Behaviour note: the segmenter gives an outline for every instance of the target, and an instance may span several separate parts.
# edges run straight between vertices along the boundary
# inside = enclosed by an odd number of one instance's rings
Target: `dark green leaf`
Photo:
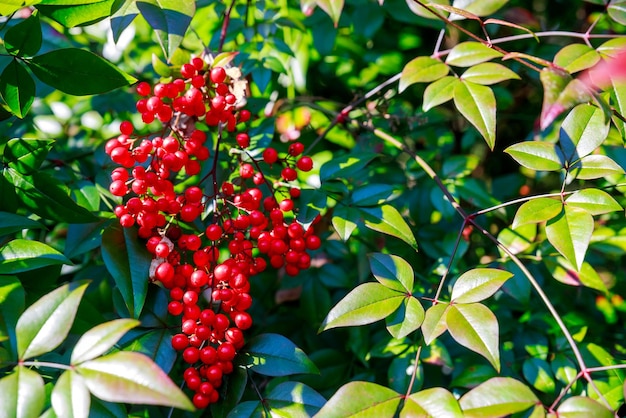
[[[546,226],[546,235],[551,244],[569,261],[580,271],[594,228],[593,216],[586,211],[572,206],[566,205],[561,213],[556,217],[549,220]]]
[[[520,79],[520,77],[513,71],[501,64],[495,63],[482,63],[469,68],[460,76],[464,80],[483,85],[492,85],[506,80],[515,79]]]
[[[23,312],[25,304],[25,293],[21,283],[16,276],[0,276],[0,339],[7,335],[10,343],[11,359],[16,358],[17,354],[16,335],[15,326],[21,313]]]
[[[563,121],[559,135],[560,140],[559,144],[567,161],[573,162],[593,152],[606,138],[608,134],[610,125],[605,119],[604,115],[602,110],[594,106],[586,104],[582,104],[575,107]]]
[[[282,335],[266,333],[256,336],[247,343],[242,359],[249,368],[257,373],[269,376],[284,376],[303,373],[319,373],[319,371],[313,362],[307,357],[305,353],[292,342]]]
[[[442,177],[447,179],[453,177],[463,177],[467,176],[476,169],[480,163],[480,157],[473,155],[456,155],[446,158],[442,167]]]
[[[392,199],[395,195],[396,190],[393,185],[385,184],[378,184],[374,183],[372,184],[365,184],[355,189],[352,194],[351,199],[353,205],[360,206],[376,206],[384,203]]]
[[[355,382],[350,382],[341,387],[328,401],[315,417],[318,418],[333,418],[340,417],[344,418],[355,417],[393,417],[401,400],[402,396],[396,392],[383,386],[374,383],[357,381]]]
[[[41,229],[46,228],[42,224],[32,219],[22,216],[7,212],[0,212],[0,236],[4,235],[8,235],[25,229]]]
[[[561,403],[557,409],[558,417],[563,418],[581,418],[585,417],[604,418],[610,418],[614,417],[613,412],[603,405],[596,401],[588,397],[578,396],[574,396],[567,399]]]
[[[600,59],[599,53],[591,47],[585,44],[580,43],[578,44],[570,44],[561,49],[554,58],[554,63],[568,71],[571,74],[590,68],[596,64]]]
[[[337,327],[362,325],[372,323],[383,319],[395,311],[400,305],[405,297],[405,294],[388,288],[378,283],[364,283],[355,288],[331,309],[320,328],[321,331]]]
[[[531,358],[524,361],[522,371],[525,379],[536,389],[545,393],[554,393],[555,387],[556,387],[553,375],[549,365],[545,360],[538,358]]]
[[[136,230],[131,228],[123,228],[118,224],[114,224],[105,230],[102,237],[102,254],[104,262],[115,282],[131,315],[136,319],[140,315],[147,295],[150,265],[152,261],[152,256],[146,249],[144,244],[138,239]]]
[[[114,41],[118,41],[122,33],[133,21],[138,14],[139,16],[139,9],[137,8],[135,0],[124,0],[122,5],[111,15],[110,23]]]
[[[34,12],[31,16],[12,27],[6,32],[4,39],[4,46],[10,54],[18,56],[31,56],[36,54],[42,46],[42,31],[38,15]]]
[[[81,300],[88,284],[74,283],[64,285],[45,295],[26,309],[17,322],[16,329],[18,356],[22,360],[37,356],[52,351],[64,341],[72,325]]]
[[[35,83],[31,76],[20,61],[14,58],[6,67],[0,75],[0,94],[12,113],[22,119],[28,112],[31,106],[35,96]]]
[[[459,401],[465,417],[483,417],[506,416],[515,413],[524,411],[530,408],[539,401],[532,391],[524,384],[514,379],[506,377],[496,377],[490,379],[471,390],[463,396]]]
[[[123,72],[119,68],[92,52],[75,48],[68,48],[55,50],[33,57],[28,63],[34,74],[43,82],[65,93],[79,96],[105,93],[120,87],[127,86],[137,81],[135,78]]]
[[[72,265],[71,261],[58,251],[47,245],[38,241],[34,241],[22,239],[16,239],[9,242],[0,248],[0,274],[12,274],[32,270],[46,266],[63,264]]]
[[[387,371],[388,382],[388,387],[394,391],[403,392],[407,390],[411,381],[412,381],[411,393],[414,393],[420,390],[424,381],[424,372],[421,362],[416,364],[415,355],[415,350],[409,350],[393,358]]]
[[[116,221],[116,219],[105,219],[100,222],[85,224],[71,224],[68,229],[67,239],[64,253],[69,259],[85,253],[101,246],[102,233],[110,224]]]
[[[424,309],[418,299],[412,296],[404,297],[402,303],[396,311],[386,318],[386,325],[388,330],[393,337],[397,339],[402,339],[420,327],[423,322],[425,315]]]
[[[566,205],[577,207],[583,209],[594,216],[621,210],[624,208],[612,197],[607,193],[601,190],[592,188],[585,189],[580,190],[569,196],[566,200]]]
[[[407,223],[395,207],[388,204],[379,207],[371,208],[360,207],[360,210],[363,214],[366,227],[378,232],[384,233],[393,236],[402,240],[408,244],[417,251],[417,242],[412,231]]]
[[[538,197],[524,203],[519,207],[512,224],[512,228],[516,228],[523,225],[531,223],[538,223],[547,221],[553,218],[559,214],[563,208],[563,204],[560,200],[542,197]]]
[[[171,345],[171,330],[158,328],[152,331],[146,332],[138,330],[137,333],[142,336],[136,338],[136,335],[131,335],[132,331],[127,334],[125,338],[132,338],[131,343],[123,347],[125,351],[139,352],[147,356],[159,366],[164,372],[169,373],[174,365],[178,355]],[[141,325],[146,326],[144,320]]]
[[[16,367],[14,372],[5,377],[0,380],[0,404],[2,407],[0,414],[3,418],[27,418],[38,417],[44,406],[45,397],[44,384],[43,380],[37,372],[31,370],[24,366],[20,365]]]
[[[71,364],[76,365],[85,361],[94,359],[107,351],[114,346],[123,335],[131,329],[139,325],[139,321],[131,319],[117,319],[96,326],[83,334],[77,342],[72,352],[71,359]]]
[[[122,351],[87,361],[74,368],[82,376],[90,392],[97,397],[105,401],[170,406],[186,410],[194,410],[193,406],[187,397],[153,361],[143,354]]]
[[[38,170],[56,141],[48,139],[33,139],[15,138],[8,141],[3,153],[4,157],[10,166],[22,174],[29,175]]]
[[[422,417],[435,418],[439,417],[462,418],[463,416],[458,400],[450,392],[443,388],[438,387],[424,390],[410,395],[405,400],[404,406],[400,414],[400,418],[412,418],[417,416]]]
[[[158,40],[166,57],[171,58],[181,42],[195,13],[196,8],[194,0],[144,0],[135,2],[138,9],[157,35]]]
[[[210,408],[212,418],[222,418],[226,417],[228,412],[233,411],[235,407],[241,404],[241,400],[247,385],[248,379],[248,371],[243,367],[235,367],[232,373],[225,377],[222,389],[225,396],[220,398],[220,402],[212,404]]]
[[[58,379],[51,394],[51,401],[55,414],[60,417],[85,418],[89,417],[90,407],[90,393],[83,379],[79,374],[72,370],[65,370]]]
[[[359,211],[355,208],[343,205],[339,205],[335,207],[331,221],[334,228],[337,233],[342,240],[347,241],[356,228],[357,226],[356,222],[360,217]]]
[[[343,157],[334,158],[322,165],[320,169],[320,178],[322,182],[333,179],[343,179],[363,175],[359,172],[375,158],[379,155],[378,154],[372,153],[358,153],[356,154],[350,154],[342,156]]]
[[[27,176],[18,172],[10,167],[4,170],[4,175],[7,180],[14,185],[17,192],[17,196],[26,208],[46,219],[54,220],[62,222],[79,223],[84,223],[93,222],[97,218],[85,209],[77,205],[68,195],[61,182],[44,172],[39,171]]]
[[[454,92],[457,85],[460,84],[460,80],[456,77],[450,76],[446,76],[428,85],[425,90],[424,93],[422,108],[426,112],[431,109],[450,100],[454,97]]]
[[[417,57],[406,64],[402,71],[399,83],[399,91],[401,92],[411,85],[420,82],[425,82],[427,83],[435,81],[447,75],[450,70],[446,64],[437,59],[429,57]]]
[[[500,367],[499,342],[499,332],[497,319],[491,310],[485,306],[479,303],[449,305],[446,315],[446,322],[448,330],[454,339],[460,344],[481,355],[487,359],[499,373]]]
[[[490,149],[494,149],[496,137],[496,103],[495,96],[491,88],[474,83],[470,81],[462,80],[456,86],[454,92],[454,102],[456,107],[459,111],[479,132],[482,135]]]
[[[37,7],[42,14],[58,22],[65,27],[70,28],[81,25],[93,24],[110,16],[112,7],[116,0],[96,0],[72,2],[53,0],[43,0]]]
[[[313,389],[299,382],[286,381],[279,384],[273,388],[268,394],[264,396],[264,401],[268,403],[273,414],[283,417],[312,417],[325,405],[326,399]]]
[[[318,189],[302,189],[299,201],[299,211],[297,215],[297,221],[306,228],[308,228],[316,217],[327,207],[327,194]]]
[[[452,48],[446,59],[446,64],[454,66],[466,67],[470,67],[477,64],[488,61],[495,58],[504,56],[503,54],[479,42],[470,41],[458,44]]]
[[[434,340],[448,329],[446,318],[447,310],[450,305],[446,303],[439,303],[432,306],[426,310],[424,320],[421,327],[425,342],[428,346]]]
[[[527,168],[538,171],[557,171],[563,168],[565,163],[565,159],[560,149],[554,144],[546,142],[531,141],[527,141],[511,145],[504,150],[515,159],[518,163]]]
[[[512,273],[504,270],[488,268],[476,268],[463,273],[455,282],[452,290],[451,299],[453,303],[470,303],[479,302],[493,295],[508,279],[512,277]]]

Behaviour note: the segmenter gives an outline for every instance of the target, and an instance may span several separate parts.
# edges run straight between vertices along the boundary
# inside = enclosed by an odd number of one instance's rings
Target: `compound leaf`
[[[71,364],[74,365],[93,359],[101,355],[113,347],[126,332],[140,324],[138,320],[122,318],[110,321],[93,327],[82,335],[75,345],[71,355]]]

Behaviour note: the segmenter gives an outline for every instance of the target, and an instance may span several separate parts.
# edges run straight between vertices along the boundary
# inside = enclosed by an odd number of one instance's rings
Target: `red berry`
[[[306,156],[303,156],[298,160],[296,164],[298,169],[304,172],[306,172],[310,171],[313,167],[313,161],[310,157]]]
[[[184,334],[180,333],[173,336],[171,341],[172,345],[172,346],[176,351],[180,351],[183,350],[189,346],[189,341],[188,337]]]
[[[137,92],[140,96],[147,96],[150,94],[151,90],[150,84],[144,81],[139,83],[136,88]]]
[[[226,72],[224,68],[222,67],[213,67],[215,68],[211,69],[210,76],[211,81],[216,84],[224,82],[224,81],[226,77]]]
[[[178,316],[182,314],[183,310],[184,309],[183,304],[178,301],[170,301],[168,305],[168,311],[171,315],[176,316]]]
[[[221,344],[220,344],[217,350],[217,356],[219,360],[224,361],[230,361],[235,357],[236,353],[235,347],[230,343],[229,342],[225,342]]]
[[[291,156],[297,156],[301,154],[304,150],[304,145],[299,142],[295,142],[289,145],[288,152]]]
[[[294,206],[293,201],[290,199],[283,199],[279,204],[279,208],[284,212],[288,212],[292,210]]]
[[[234,315],[233,321],[234,320],[236,326],[240,329],[245,330],[251,327],[252,325],[252,319],[250,315],[246,312],[239,312]]]
[[[240,133],[236,136],[236,140],[240,147],[245,148],[247,148],[250,144],[250,139],[248,134],[246,133]]]
[[[292,181],[296,179],[297,177],[297,171],[290,167],[286,167],[281,171],[281,175],[285,181]]]
[[[119,130],[120,128],[120,132],[124,135],[130,136],[132,133],[134,129],[133,124],[129,121],[123,121],[120,125]]]
[[[189,364],[191,364],[195,363],[199,360],[200,356],[200,351],[195,347],[187,347],[183,352],[183,360]]]
[[[263,153],[263,159],[266,163],[271,165],[271,164],[275,163],[278,159],[278,155],[277,151],[273,148],[267,148]]]

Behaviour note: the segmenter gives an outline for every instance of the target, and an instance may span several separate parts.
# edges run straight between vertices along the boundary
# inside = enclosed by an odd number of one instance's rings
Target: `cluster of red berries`
[[[266,148],[258,160],[249,154],[250,138],[244,126],[251,113],[242,107],[243,98],[237,96],[233,84],[238,81],[224,67],[210,66],[201,58],[194,58],[180,69],[181,78],[152,86],[145,82],[139,83],[136,90],[142,98],[135,105],[145,124],[158,120],[164,125],[158,134],[136,134],[134,125],[129,121],[121,122],[119,136],[108,141],[104,150],[119,167],[112,170],[110,192],[124,201],[114,209],[122,227],[138,226],[138,236],[147,240],[146,247],[153,257],[149,278],[169,290],[168,313],[181,317],[181,332],[173,335],[172,344],[188,365],[183,376],[186,386],[194,392],[193,404],[201,409],[217,401],[223,376],[233,371],[233,358],[245,343],[243,331],[252,326],[252,319],[247,310],[251,307],[250,278],[266,269],[268,263],[275,268],[283,268],[288,275],[296,275],[311,264],[310,251],[319,248],[321,243],[311,227],[305,228],[295,220],[294,203],[301,191],[289,183],[297,178],[298,171],[310,171],[313,165],[311,158],[303,154],[304,146],[295,141],[281,157],[275,148]],[[226,155],[234,172],[229,181],[217,182],[216,168],[220,151]],[[189,178],[197,179],[204,162],[213,164],[207,176],[189,186]],[[262,166],[280,168],[275,179],[265,177]],[[231,145],[239,152],[224,152],[225,137],[233,138]]]

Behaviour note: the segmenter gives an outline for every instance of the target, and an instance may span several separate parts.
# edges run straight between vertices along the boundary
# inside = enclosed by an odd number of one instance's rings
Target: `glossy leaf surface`
[[[14,58],[4,69],[0,75],[0,94],[12,113],[22,119],[28,112],[33,102],[35,95],[35,84],[32,78],[21,62]]]
[[[388,417],[393,416],[401,400],[401,395],[390,389],[374,383],[357,381],[358,382],[350,382],[341,387],[328,401],[315,417],[322,418],[341,417],[345,418],[352,417]]]
[[[61,374],[54,387],[51,397],[51,402],[56,415],[60,417],[85,418],[89,416],[91,400],[89,391],[82,377],[76,371],[68,370]]]
[[[45,396],[43,379],[38,373],[24,366],[17,366],[12,373],[0,379],[0,405],[2,405],[0,412],[0,417],[5,418],[30,418],[39,416],[44,406]]]
[[[517,211],[511,227],[514,228],[531,223],[538,223],[547,221],[558,215],[562,211],[563,203],[556,199],[542,197],[535,198],[523,203]]]
[[[594,228],[593,217],[585,210],[569,206],[565,206],[563,211],[556,217],[548,221],[546,228],[546,235],[551,244],[569,261],[579,270],[581,268]]]
[[[400,239],[410,245],[413,249],[417,250],[417,242],[413,233],[408,224],[396,208],[391,205],[387,204],[379,207],[371,208],[359,208],[364,217],[365,226],[373,230],[390,235]]]
[[[424,92],[423,102],[422,106],[424,111],[426,112],[431,109],[450,100],[454,97],[454,93],[456,86],[461,82],[458,78],[451,76],[446,76],[428,85]]]
[[[84,333],[77,342],[72,352],[71,359],[71,364],[74,365],[93,359],[101,355],[113,347],[126,332],[140,324],[139,321],[131,319],[117,319],[98,325]]]
[[[259,335],[248,342],[245,350],[244,361],[249,368],[257,373],[269,376],[284,376],[302,373],[320,373],[314,363],[309,360],[305,353],[287,338],[281,335],[268,333]]]
[[[524,384],[514,379],[506,377],[496,377],[484,382],[461,397],[459,401],[465,417],[482,417],[503,416],[527,410],[539,401],[532,391]]]
[[[503,54],[479,42],[463,42],[453,47],[445,61],[448,65],[464,67],[468,67],[488,61],[498,57],[501,57]]]
[[[487,268],[476,268],[468,271],[462,274],[456,281],[452,290],[451,299],[453,303],[470,303],[479,302],[493,295],[508,279],[512,277],[512,273],[504,270]]]
[[[419,82],[423,82],[427,83],[435,81],[447,75],[450,71],[448,66],[439,60],[429,57],[417,57],[406,64],[402,71],[399,83],[399,91],[401,92],[411,85]]]
[[[533,170],[542,171],[556,171],[564,167],[565,159],[560,149],[554,144],[545,142],[530,141],[513,144],[504,150],[520,164],[525,167]]]
[[[470,81],[462,81],[456,85],[454,92],[454,101],[455,105],[459,111],[481,134],[491,149],[495,146],[496,134],[496,103],[495,96],[491,88],[474,83]]]
[[[0,274],[12,274],[32,270],[46,266],[63,264],[72,265],[71,261],[58,251],[47,245],[38,241],[34,241],[22,239],[15,239],[0,247]]]
[[[169,60],[179,46],[187,30],[196,10],[195,1],[191,0],[144,0],[136,2],[136,6],[147,21],[156,33],[159,42],[165,55]]]

